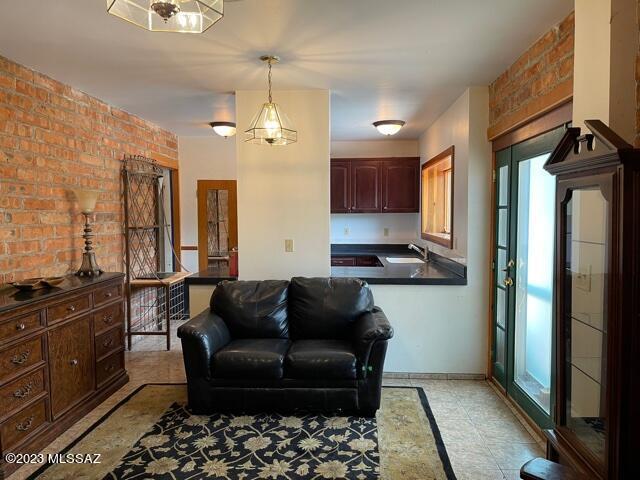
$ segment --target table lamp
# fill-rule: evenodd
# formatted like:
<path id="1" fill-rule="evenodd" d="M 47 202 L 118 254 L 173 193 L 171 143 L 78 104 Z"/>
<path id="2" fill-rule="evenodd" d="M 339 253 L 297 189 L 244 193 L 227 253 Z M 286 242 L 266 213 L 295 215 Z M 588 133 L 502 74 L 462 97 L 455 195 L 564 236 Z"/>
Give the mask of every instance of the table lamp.
<path id="1" fill-rule="evenodd" d="M 83 237 L 85 241 L 85 245 L 80 269 L 75 274 L 79 276 L 86 276 L 90 277 L 99 275 L 104 272 L 98 266 L 92 246 L 92 238 L 94 237 L 90 223 L 90 216 L 94 211 L 99 192 L 94 190 L 73 189 L 73 192 L 81 211 L 85 218 L 84 232 Z"/>

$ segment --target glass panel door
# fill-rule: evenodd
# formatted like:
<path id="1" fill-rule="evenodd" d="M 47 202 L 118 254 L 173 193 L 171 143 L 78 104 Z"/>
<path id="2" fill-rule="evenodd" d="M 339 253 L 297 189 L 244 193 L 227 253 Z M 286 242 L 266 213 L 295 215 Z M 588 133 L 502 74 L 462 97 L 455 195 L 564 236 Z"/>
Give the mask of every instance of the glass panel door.
<path id="1" fill-rule="evenodd" d="M 549 427 L 553 401 L 552 363 L 553 359 L 553 299 L 555 216 L 555 178 L 544 170 L 544 164 L 564 133 L 564 126 L 550 132 L 520 143 L 496 153 L 496 218 L 494 276 L 494 312 L 493 377 L 505 388 L 507 395 L 511 397 L 542 427 Z"/>

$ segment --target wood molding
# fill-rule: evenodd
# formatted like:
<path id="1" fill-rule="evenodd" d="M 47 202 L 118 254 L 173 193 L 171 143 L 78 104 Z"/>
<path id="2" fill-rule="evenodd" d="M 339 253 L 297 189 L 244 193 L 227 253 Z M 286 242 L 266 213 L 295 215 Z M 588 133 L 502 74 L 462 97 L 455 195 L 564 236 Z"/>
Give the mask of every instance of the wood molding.
<path id="1" fill-rule="evenodd" d="M 571 78 L 559 84 L 551 91 L 546 94 L 532 100 L 519 110 L 507 115 L 492 126 L 488 127 L 487 134 L 488 140 L 492 141 L 501 136 L 508 133 L 567 102 L 571 101 L 573 94 L 573 79 Z"/>
<path id="2" fill-rule="evenodd" d="M 175 159 L 168 156 L 157 153 L 152 153 L 151 157 L 159 166 L 167 168 L 174 170 L 179 170 L 179 162 L 177 158 Z"/>
<path id="3" fill-rule="evenodd" d="M 175 169 L 171 171 L 171 184 L 172 190 L 171 195 L 173 238 L 173 248 L 177 259 L 177 263 L 174 267 L 175 270 L 180 271 L 182 270 L 180 263 L 182 261 L 181 254 L 181 228 L 180 189 L 179 170 Z"/>
<path id="4" fill-rule="evenodd" d="M 572 121 L 572 101 L 569 101 L 521 126 L 493 140 L 492 145 L 493 153 L 552 130 L 562 125 Z"/>
<path id="5" fill-rule="evenodd" d="M 182 245 L 181 248 L 182 251 L 196 251 L 198 250 L 198 246 L 196 245 Z"/>

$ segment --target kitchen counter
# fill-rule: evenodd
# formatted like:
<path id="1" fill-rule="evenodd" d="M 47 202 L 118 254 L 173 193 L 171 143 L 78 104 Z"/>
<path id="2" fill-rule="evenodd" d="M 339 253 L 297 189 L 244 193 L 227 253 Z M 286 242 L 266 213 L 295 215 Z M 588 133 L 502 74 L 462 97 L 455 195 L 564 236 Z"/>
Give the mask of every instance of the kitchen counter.
<path id="1" fill-rule="evenodd" d="M 466 266 L 431 252 L 429 263 L 411 264 L 395 264 L 387 261 L 385 257 L 421 258 L 418 254 L 409 250 L 405 244 L 400 245 L 392 244 L 388 245 L 372 244 L 333 244 L 331 248 L 331 256 L 348 256 L 371 255 L 377 256 L 383 267 L 373 267 L 335 266 L 331 269 L 331 277 L 356 277 L 366 281 L 371 284 L 424 285 L 467 285 Z"/>

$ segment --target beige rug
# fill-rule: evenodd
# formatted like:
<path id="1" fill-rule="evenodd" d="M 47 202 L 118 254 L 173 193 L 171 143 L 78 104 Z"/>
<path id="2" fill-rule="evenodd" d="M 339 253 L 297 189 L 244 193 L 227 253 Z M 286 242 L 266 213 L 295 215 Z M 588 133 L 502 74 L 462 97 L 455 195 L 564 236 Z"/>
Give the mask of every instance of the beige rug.
<path id="1" fill-rule="evenodd" d="M 410 387 L 383 387 L 382 405 L 375 420 L 371 419 L 317 417 L 231 416 L 203 417 L 190 415 L 186 410 L 186 386 L 181 384 L 149 384 L 141 387 L 121 402 L 69 446 L 63 453 L 83 455 L 100 453 L 100 464 L 74 463 L 45 465 L 33 474 L 29 479 L 66 480 L 140 478 L 194 479 L 209 478 L 242 479 L 261 478 L 283 479 L 314 478 L 456 480 L 424 391 Z M 193 428 L 204 429 L 208 434 L 226 422 L 236 429 L 230 432 L 220 427 L 217 433 L 222 442 L 210 435 L 191 441 L 188 436 L 194 434 Z M 206 458 L 184 463 L 185 443 L 191 442 Z M 293 422 L 303 427 L 294 439 L 286 440 L 286 430 L 277 425 L 291 426 Z M 268 429 L 285 440 L 277 446 L 255 428 Z M 294 445 L 302 449 L 301 462 L 294 463 Z M 246 458 L 241 450 L 243 443 L 250 451 Z M 276 452 L 282 460 L 270 460 Z M 276 426 L 272 428 L 268 423 L 274 421 Z M 283 457 L 281 446 L 286 445 Z M 171 434 L 178 440 L 170 441 Z M 326 443 L 337 445 L 334 449 Z"/>

